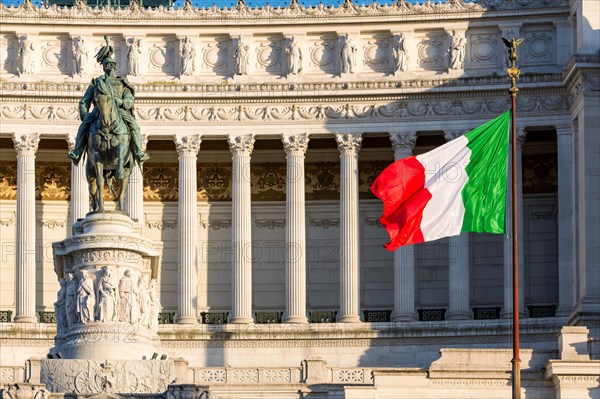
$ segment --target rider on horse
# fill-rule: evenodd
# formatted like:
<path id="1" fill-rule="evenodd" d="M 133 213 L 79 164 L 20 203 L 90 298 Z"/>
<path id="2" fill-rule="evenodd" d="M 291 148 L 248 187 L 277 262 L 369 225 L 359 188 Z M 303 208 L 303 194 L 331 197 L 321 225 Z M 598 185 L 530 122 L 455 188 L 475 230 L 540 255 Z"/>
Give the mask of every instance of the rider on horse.
<path id="1" fill-rule="evenodd" d="M 115 60 L 111 57 L 112 51 L 98 57 L 98 61 L 102 64 L 105 75 L 95 79 L 98 80 L 104 80 L 112 89 L 115 95 L 119 113 L 126 124 L 131 137 L 131 149 L 135 159 L 141 165 L 145 161 L 149 159 L 149 154 L 142 149 L 142 142 L 139 127 L 133 115 L 134 95 L 134 90 L 125 77 L 120 77 L 115 75 L 116 64 Z M 88 87 L 84 95 L 79 104 L 80 117 L 82 121 L 77 134 L 76 141 L 74 149 L 67 154 L 68 158 L 72 159 L 74 164 L 78 164 L 87 146 L 90 127 L 98 117 L 99 112 L 96 107 L 89 113 L 89 109 L 94 99 L 94 87 L 93 82 Z"/>

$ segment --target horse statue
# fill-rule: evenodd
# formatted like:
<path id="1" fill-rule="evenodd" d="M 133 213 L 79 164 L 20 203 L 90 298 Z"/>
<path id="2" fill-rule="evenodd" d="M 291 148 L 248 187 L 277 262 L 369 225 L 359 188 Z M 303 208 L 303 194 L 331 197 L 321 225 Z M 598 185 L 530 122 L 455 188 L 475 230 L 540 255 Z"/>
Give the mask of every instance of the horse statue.
<path id="1" fill-rule="evenodd" d="M 92 83 L 93 89 L 93 103 L 98 112 L 95 120 L 90 126 L 87 147 L 86 175 L 88 180 L 92 212 L 104 212 L 103 190 L 105 185 L 114 193 L 117 199 L 117 211 L 124 211 L 126 193 L 132 168 L 134 163 L 130 147 L 131 136 L 127 125 L 121 115 L 113 88 L 105 79 L 94 79 Z M 114 180 L 118 185 L 114 188 Z"/>

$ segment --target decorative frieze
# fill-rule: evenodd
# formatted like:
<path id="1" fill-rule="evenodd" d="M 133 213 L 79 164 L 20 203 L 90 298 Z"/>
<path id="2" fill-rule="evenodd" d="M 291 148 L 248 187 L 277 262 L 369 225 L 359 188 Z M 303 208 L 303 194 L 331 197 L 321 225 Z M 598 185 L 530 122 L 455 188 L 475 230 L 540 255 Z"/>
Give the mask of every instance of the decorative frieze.
<path id="1" fill-rule="evenodd" d="M 467 116 L 478 114 L 496 115 L 509 107 L 508 98 L 500 97 L 498 98 L 476 98 L 449 100 L 445 99 L 432 99 L 428 101 L 376 101 L 372 103 L 346 103 L 326 105 L 306 105 L 294 104 L 290 105 L 200 106 L 150 106 L 140 103 L 136 106 L 137 117 L 142 121 L 165 122 L 234 122 L 253 121 L 257 122 L 280 121 L 317 121 L 324 120 L 341 122 L 348 119 L 367 121 L 371 120 L 416 118 L 427 117 Z M 39 120 L 53 120 L 76 121 L 78 117 L 74 106 L 54 106 L 31 104 L 16 105 L 5 102 L 0 108 L 0 116 L 5 120 L 18 120 L 22 119 Z M 570 103 L 567 96 L 550 94 L 549 95 L 519 96 L 517 100 L 518 110 L 525 113 L 533 113 L 557 111 L 565 111 L 569 109 Z M 587 81 L 592 82 L 591 78 Z"/>

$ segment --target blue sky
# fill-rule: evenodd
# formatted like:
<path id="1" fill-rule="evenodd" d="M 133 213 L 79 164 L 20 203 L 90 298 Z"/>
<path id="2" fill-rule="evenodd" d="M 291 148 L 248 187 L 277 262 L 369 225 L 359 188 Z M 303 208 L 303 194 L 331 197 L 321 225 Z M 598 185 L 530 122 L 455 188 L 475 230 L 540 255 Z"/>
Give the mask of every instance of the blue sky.
<path id="1" fill-rule="evenodd" d="M 221 7 L 227 6 L 230 7 L 236 4 L 236 0 L 220 0 L 216 1 L 204 0 L 192 0 L 194 5 L 199 8 L 203 6 L 207 8 L 215 4 Z M 284 6 L 289 4 L 289 0 L 246 0 L 246 5 L 251 7 L 262 6 L 268 3 L 273 6 Z M 338 5 L 344 2 L 341 0 L 299 0 L 300 4 L 307 6 L 308 5 L 317 5 L 321 2 L 327 5 Z M 22 3 L 22 0 L 0 0 L 3 3 L 9 5 L 16 5 Z M 360 4 L 369 4 L 373 2 L 372 0 L 354 0 L 355 3 Z M 377 0 L 377 3 L 383 4 L 386 3 L 390 4 L 395 3 L 395 0 Z M 175 0 L 175 7 L 181 6 L 184 0 Z M 40 0 L 33 0 L 33 4 L 40 4 Z M 408 2 L 414 2 L 414 0 L 408 0 Z M 432 1 L 438 2 L 441 0 L 433 0 Z"/>

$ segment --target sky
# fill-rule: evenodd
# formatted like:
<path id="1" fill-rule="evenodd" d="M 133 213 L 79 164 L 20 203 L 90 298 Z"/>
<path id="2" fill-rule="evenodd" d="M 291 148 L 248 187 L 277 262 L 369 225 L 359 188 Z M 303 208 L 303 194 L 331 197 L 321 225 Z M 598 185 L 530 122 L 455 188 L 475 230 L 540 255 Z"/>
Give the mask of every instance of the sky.
<path id="1" fill-rule="evenodd" d="M 215 4 L 220 7 L 231 7 L 236 4 L 236 0 L 219 0 L 215 1 L 207 0 L 192 0 L 194 5 L 199 8 L 203 7 L 208 8 Z M 245 0 L 246 5 L 251 7 L 262 6 L 269 4 L 274 7 L 279 6 L 283 7 L 289 4 L 289 0 Z M 304 6 L 317 5 L 321 2 L 326 5 L 338 5 L 344 2 L 342 0 L 299 0 L 299 3 Z M 22 3 L 22 0 L 0 0 L 0 2 L 9 5 L 17 5 Z M 357 4 L 371 4 L 374 0 L 353 0 Z M 377 0 L 377 3 L 382 4 L 390 4 L 395 3 L 395 0 Z M 174 5 L 176 8 L 183 5 L 184 0 L 175 0 Z M 33 0 L 34 4 L 39 5 L 42 0 Z M 445 2 L 445 0 L 432 0 L 436 2 Z M 415 0 L 407 0 L 407 2 L 415 2 Z"/>

